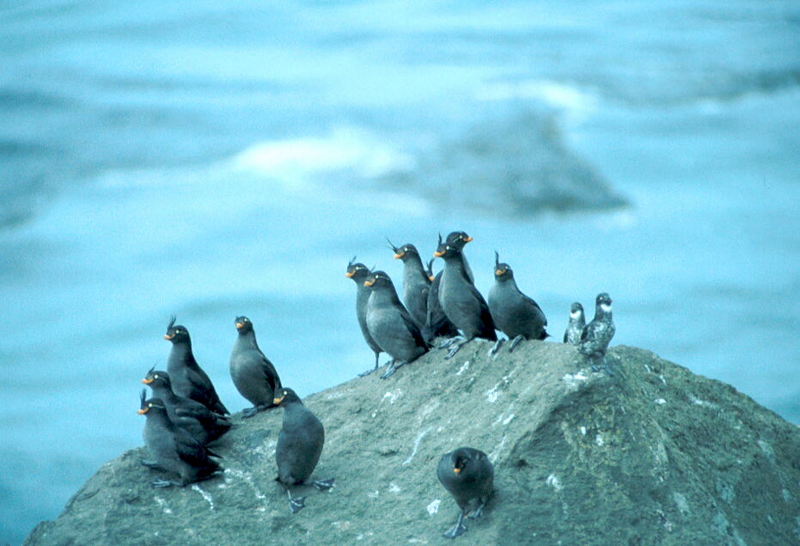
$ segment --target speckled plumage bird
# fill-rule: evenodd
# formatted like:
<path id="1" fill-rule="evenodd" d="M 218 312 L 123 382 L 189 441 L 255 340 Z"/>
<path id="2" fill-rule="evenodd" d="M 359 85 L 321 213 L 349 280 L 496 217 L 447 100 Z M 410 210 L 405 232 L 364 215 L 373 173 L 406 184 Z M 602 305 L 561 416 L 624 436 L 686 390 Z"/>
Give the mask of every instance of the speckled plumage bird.
<path id="1" fill-rule="evenodd" d="M 428 345 L 424 340 L 417 325 L 403 305 L 389 276 L 384 271 L 376 271 L 369 276 L 364 284 L 372 291 L 367 306 L 366 320 L 369 332 L 378 345 L 394 359 L 387 371 L 380 377 L 384 379 L 394 374 L 397 369 L 421 356 L 428 350 Z"/>
<path id="2" fill-rule="evenodd" d="M 311 476 L 319 460 L 323 448 L 325 435 L 323 425 L 314 413 L 304 406 L 298 395 L 290 388 L 281 388 L 276 394 L 274 403 L 284 409 L 282 427 L 279 433 L 276 448 L 277 479 L 284 487 L 290 500 L 290 510 L 295 513 L 303 508 L 305 497 L 293 497 L 290 488 L 305 483 Z M 334 478 L 324 480 L 315 480 L 311 484 L 322 491 L 333 487 Z"/>
<path id="3" fill-rule="evenodd" d="M 248 317 L 240 316 L 235 319 L 235 325 L 238 335 L 230 357 L 230 373 L 234 384 L 242 396 L 252 403 L 254 407 L 243 410 L 243 417 L 248 418 L 253 416 L 258 412 L 274 407 L 274 393 L 281 388 L 281 380 L 275 367 L 259 348 L 252 322 Z"/>
<path id="4" fill-rule="evenodd" d="M 612 301 L 608 293 L 600 293 L 596 298 L 596 310 L 594 318 L 583 330 L 578 350 L 591 362 L 593 372 L 603 369 L 611 375 L 612 371 L 605 363 L 605 357 L 608 346 L 615 333 L 615 327 L 612 316 Z"/>
<path id="5" fill-rule="evenodd" d="M 571 303 L 571 305 L 569 322 L 565 331 L 563 341 L 565 343 L 573 345 L 579 345 L 583 331 L 585 327 L 585 314 L 582 304 L 578 302 Z"/>
<path id="6" fill-rule="evenodd" d="M 171 342 L 172 346 L 167 363 L 167 371 L 171 378 L 173 391 L 177 394 L 197 401 L 203 404 L 212 411 L 224 415 L 230 413 L 222 403 L 210 379 L 197 362 L 193 354 L 191 339 L 188 330 L 185 326 L 175 324 L 176 319 L 173 315 L 163 338 Z"/>
<path id="7" fill-rule="evenodd" d="M 495 252 L 496 261 L 494 274 L 495 282 L 488 295 L 488 304 L 496 327 L 510 338 L 509 352 L 511 352 L 522 339 L 544 340 L 549 335 L 546 331 L 547 321 L 544 313 L 536 301 L 522 293 L 517 286 L 512 268 L 507 264 L 499 262 L 499 254 Z M 497 344 L 491 352 L 496 353 L 502 341 L 498 340 Z"/>
<path id="8" fill-rule="evenodd" d="M 355 256 L 348 264 L 345 276 L 352 279 L 355 282 L 357 290 L 356 305 L 356 314 L 358 323 L 365 341 L 375 356 L 375 363 L 374 367 L 358 375 L 363 376 L 368 375 L 378 369 L 379 365 L 379 356 L 382 351 L 380 347 L 372 337 L 367 327 L 366 318 L 366 311 L 367 305 L 371 291 L 364 283 L 370 274 L 370 270 L 363 263 L 355 262 L 356 258 Z"/>
<path id="9" fill-rule="evenodd" d="M 445 265 L 442 275 L 439 290 L 439 301 L 447 317 L 463 334 L 463 340 L 451 339 L 448 343 L 451 347 L 446 358 L 450 358 L 466 343 L 477 337 L 493 341 L 497 340 L 494 322 L 485 299 L 470 280 L 468 272 L 465 268 L 462 253 L 464 245 L 474 239 L 463 232 L 455 232 L 450 234 L 445 242 L 440 244 L 434 256 L 444 258 Z"/>
<path id="10" fill-rule="evenodd" d="M 146 400 L 145 391 L 142 391 L 139 413 L 147 417 L 143 434 L 146 446 L 153 460 L 141 460 L 142 464 L 150 468 L 161 469 L 179 476 L 180 481 L 159 479 L 152 482 L 153 487 L 183 486 L 209 478 L 221 469 L 220 465 L 210 457 L 217 456 L 201 443 L 194 439 L 188 432 L 172 423 L 167 413 L 166 407 L 162 400 L 154 398 Z"/>
<path id="11" fill-rule="evenodd" d="M 437 470 L 437 477 L 442 484 L 453 497 L 458 505 L 460 510 L 457 523 L 443 535 L 448 538 L 455 538 L 468 530 L 462 521 L 471 510 L 470 518 L 474 519 L 480 516 L 493 491 L 494 469 L 486 454 L 479 450 L 468 447 L 461 447 L 441 457 Z"/>

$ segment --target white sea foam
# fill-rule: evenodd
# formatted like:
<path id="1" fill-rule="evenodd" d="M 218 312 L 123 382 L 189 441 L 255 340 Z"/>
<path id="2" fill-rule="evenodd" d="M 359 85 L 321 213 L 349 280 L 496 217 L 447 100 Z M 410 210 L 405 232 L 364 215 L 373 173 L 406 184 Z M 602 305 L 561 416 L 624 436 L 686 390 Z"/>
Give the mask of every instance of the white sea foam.
<path id="1" fill-rule="evenodd" d="M 574 118 L 582 119 L 594 112 L 597 108 L 598 99 L 594 94 L 563 83 L 549 80 L 530 80 L 518 82 L 495 82 L 479 88 L 476 94 L 479 100 L 490 101 L 501 101 L 515 99 L 535 100 L 543 102 L 550 106 L 564 111 Z"/>

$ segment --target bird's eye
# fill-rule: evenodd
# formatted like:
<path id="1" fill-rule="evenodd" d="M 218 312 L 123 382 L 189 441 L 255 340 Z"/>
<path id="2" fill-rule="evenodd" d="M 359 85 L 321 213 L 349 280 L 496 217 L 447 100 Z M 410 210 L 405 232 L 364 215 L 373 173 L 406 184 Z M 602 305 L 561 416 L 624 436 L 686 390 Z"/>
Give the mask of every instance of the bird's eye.
<path id="1" fill-rule="evenodd" d="M 156 373 L 153 377 L 154 379 L 158 379 L 159 377 L 158 373 L 157 375 Z"/>

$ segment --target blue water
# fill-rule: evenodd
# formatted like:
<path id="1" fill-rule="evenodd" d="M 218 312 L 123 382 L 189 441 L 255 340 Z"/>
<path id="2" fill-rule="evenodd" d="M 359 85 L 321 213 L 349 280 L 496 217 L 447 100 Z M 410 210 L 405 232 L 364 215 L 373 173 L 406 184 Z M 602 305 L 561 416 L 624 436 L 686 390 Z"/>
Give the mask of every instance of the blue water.
<path id="1" fill-rule="evenodd" d="M 573 0 L 544 6 L 512 1 L 490 9 L 483 3 L 348 2 L 328 3 L 195 2 L 190 6 L 150 2 L 17 2 L 0 7 L 0 302 L 0 365 L 5 383 L 0 395 L 0 542 L 20 542 L 38 520 L 55 518 L 71 494 L 104 462 L 141 443 L 142 419 L 137 415 L 139 380 L 153 364 L 163 364 L 170 346 L 161 337 L 172 312 L 192 331 L 196 355 L 233 412 L 247 406 L 228 380 L 227 361 L 235 336 L 233 317 L 246 313 L 254 322 L 260 343 L 289 385 L 305 395 L 350 379 L 371 364 L 371 353 L 361 339 L 353 311 L 355 286 L 342 275 L 351 256 L 401 277 L 383 238 L 433 251 L 437 233 L 462 228 L 476 238 L 467 251 L 482 292 L 490 287 L 494 249 L 514 268 L 520 287 L 543 305 L 556 340 L 565 326 L 569 303 L 580 299 L 588 308 L 599 290 L 615 298 L 616 343 L 642 346 L 704 375 L 726 381 L 794 423 L 800 423 L 800 299 L 800 131 L 800 6 L 795 2 L 588 2 Z"/>

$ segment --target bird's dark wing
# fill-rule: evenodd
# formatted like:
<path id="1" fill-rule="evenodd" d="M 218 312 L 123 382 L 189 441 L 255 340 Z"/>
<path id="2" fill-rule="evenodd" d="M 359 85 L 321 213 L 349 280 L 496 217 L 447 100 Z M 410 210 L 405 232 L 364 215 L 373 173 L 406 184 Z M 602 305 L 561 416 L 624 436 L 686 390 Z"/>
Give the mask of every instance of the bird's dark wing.
<path id="1" fill-rule="evenodd" d="M 208 463 L 208 452 L 204 445 L 199 442 L 188 433 L 182 429 L 176 427 L 175 434 L 175 441 L 177 453 L 181 460 L 194 467 L 205 467 Z"/>
<path id="2" fill-rule="evenodd" d="M 420 330 L 405 307 L 401 304 L 399 307 L 401 318 L 406 329 L 413 337 L 417 346 L 427 348 L 428 346 L 423 337 Z"/>
<path id="3" fill-rule="evenodd" d="M 267 357 L 261 353 L 261 366 L 266 380 L 274 391 L 280 389 L 282 386 L 277 370 Z"/>

